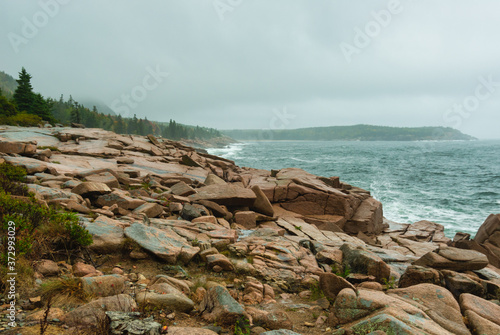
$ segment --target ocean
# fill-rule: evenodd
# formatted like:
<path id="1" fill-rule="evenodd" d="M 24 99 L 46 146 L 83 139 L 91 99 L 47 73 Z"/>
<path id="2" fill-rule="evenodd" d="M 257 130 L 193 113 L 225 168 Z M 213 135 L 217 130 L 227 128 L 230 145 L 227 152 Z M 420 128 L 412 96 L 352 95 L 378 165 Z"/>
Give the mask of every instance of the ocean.
<path id="1" fill-rule="evenodd" d="M 238 143 L 219 149 L 210 149 L 209 153 L 236 161 L 236 165 L 268 170 L 290 167 L 300 168 L 314 174 L 327 177 L 339 176 L 342 181 L 370 191 L 375 198 L 382 202 L 385 218 L 400 223 L 412 223 L 422 220 L 428 220 L 444 225 L 446 234 L 450 239 L 459 231 L 469 233 L 473 236 L 489 214 L 500 213 L 500 140 L 480 140 L 473 141 L 377 142 L 321 141 L 262 141 Z"/>

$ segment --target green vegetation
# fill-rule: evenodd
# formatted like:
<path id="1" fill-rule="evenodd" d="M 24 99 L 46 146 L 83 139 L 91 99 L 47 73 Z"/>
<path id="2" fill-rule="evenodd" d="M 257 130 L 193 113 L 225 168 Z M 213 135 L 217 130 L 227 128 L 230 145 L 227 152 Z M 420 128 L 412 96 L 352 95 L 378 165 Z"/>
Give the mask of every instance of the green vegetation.
<path id="1" fill-rule="evenodd" d="M 70 277 L 63 277 L 57 279 L 46 282 L 41 286 L 40 291 L 41 298 L 45 301 L 51 301 L 53 300 L 58 301 L 65 302 L 65 304 L 78 303 L 84 303 L 90 300 L 90 296 L 84 291 L 82 283 L 80 278 Z"/>
<path id="2" fill-rule="evenodd" d="M 378 330 L 385 332 L 385 334 L 390 335 L 396 335 L 398 329 L 394 329 L 391 325 L 390 323 L 379 322 L 377 323 L 371 321 L 373 320 L 366 320 L 368 321 L 363 321 L 353 326 L 352 329 L 356 335 L 365 335 L 370 334 Z"/>
<path id="3" fill-rule="evenodd" d="M 332 264 L 331 267 L 333 273 L 338 276 L 345 278 L 347 278 L 351 272 L 351 269 L 349 265 L 346 265 L 342 270 L 342 266 L 340 269 L 338 269 L 336 264 Z"/>
<path id="4" fill-rule="evenodd" d="M 142 119 L 135 116 L 128 118 L 114 114 L 108 107 L 102 107 L 107 113 L 99 112 L 96 106 L 91 109 L 76 101 L 71 96 L 66 101 L 61 94 L 59 101 L 51 98 L 45 98 L 39 93 L 34 93 L 31 81 L 32 76 L 23 68 L 19 74 L 19 79 L 15 80 L 4 72 L 0 72 L 0 124 L 27 126 L 37 126 L 45 121 L 52 124 L 59 123 L 66 125 L 73 123 L 81 124 L 90 128 L 100 128 L 113 131 L 120 134 L 129 134 L 146 135 L 151 134 L 174 140 L 208 140 L 223 136 L 217 129 L 195 126 L 182 125 L 171 119 L 168 123 L 149 121 L 146 117 Z"/>
<path id="5" fill-rule="evenodd" d="M 473 137 L 466 135 L 455 129 L 447 127 L 417 127 L 413 128 L 364 125 L 354 125 L 352 126 L 343 126 L 321 127 L 294 129 L 279 129 L 270 131 L 256 130 L 231 130 L 223 131 L 224 134 L 238 140 L 307 140 L 330 141 L 334 140 L 363 141 L 407 141 L 430 140 L 473 140 Z"/>
<path id="6" fill-rule="evenodd" d="M 31 262 L 43 258 L 55 258 L 58 254 L 71 259 L 74 252 L 93 243 L 90 234 L 81 224 L 77 215 L 57 211 L 55 208 L 47 206 L 45 202 L 38 202 L 33 195 L 27 193 L 27 188 L 21 182 L 25 180 L 26 173 L 24 169 L 4 163 L 0 165 L 0 215 L 0 276 L 5 276 L 10 266 L 14 266 L 17 272 L 21 269 L 23 273 L 29 275 L 30 271 L 21 267 Z M 5 283 L 0 283 L 0 292 L 5 288 Z"/>
<path id="7" fill-rule="evenodd" d="M 321 289 L 319 285 L 319 283 L 315 284 L 311 284 L 309 288 L 310 292 L 311 290 L 311 295 L 310 299 L 311 301 L 315 301 L 321 298 L 324 298 L 325 296 L 324 292 Z"/>
<path id="8" fill-rule="evenodd" d="M 382 280 L 384 284 L 384 289 L 387 290 L 396 288 L 396 281 L 395 277 L 391 277 L 389 280 L 386 278 L 382 278 Z"/>
<path id="9" fill-rule="evenodd" d="M 3 96 L 3 90 L 0 90 L 0 124 L 28 126 L 36 126 L 44 121 L 56 122 L 51 113 L 53 102 L 51 99 L 46 99 L 39 93 L 34 93 L 31 83 L 31 76 L 23 67 L 17 80 L 17 85 L 14 85 L 15 89 L 10 99 L 10 94 Z M 3 83 L 6 79 L 8 84 L 3 84 L 4 87 L 9 86 L 13 86 L 8 79 L 6 74 L 2 72 L 1 78 Z"/>
<path id="10" fill-rule="evenodd" d="M 241 318 L 236 321 L 234 331 L 234 335 L 250 335 L 251 333 L 249 321 L 247 318 Z"/>

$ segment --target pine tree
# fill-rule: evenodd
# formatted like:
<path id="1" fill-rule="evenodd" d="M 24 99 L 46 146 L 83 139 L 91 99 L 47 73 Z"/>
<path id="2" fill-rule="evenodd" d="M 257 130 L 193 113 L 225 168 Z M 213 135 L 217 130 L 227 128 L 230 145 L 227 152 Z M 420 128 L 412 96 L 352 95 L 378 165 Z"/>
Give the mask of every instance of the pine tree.
<path id="1" fill-rule="evenodd" d="M 17 109 L 22 112 L 25 111 L 29 113 L 33 113 L 33 107 L 35 100 L 35 94 L 33 93 L 33 89 L 30 81 L 32 77 L 23 67 L 19 75 L 19 79 L 17 79 L 18 86 L 14 93 L 14 100 L 17 106 Z"/>
<path id="2" fill-rule="evenodd" d="M 73 123 L 81 124 L 81 116 L 80 112 L 78 108 L 73 108 L 71 111 L 70 121 Z"/>
<path id="3" fill-rule="evenodd" d="M 119 134 L 123 134 L 126 133 L 126 126 L 120 113 L 118 115 L 116 118 L 116 122 L 114 125 L 114 131 Z"/>
<path id="4" fill-rule="evenodd" d="M 46 100 L 40 93 L 35 93 L 37 94 L 33 94 L 34 100 L 33 98 L 32 109 L 33 110 L 29 111 L 29 112 L 38 116 L 43 120 L 45 121 L 54 122 L 54 119 L 51 113 L 52 108 L 54 103 L 51 99 Z"/>

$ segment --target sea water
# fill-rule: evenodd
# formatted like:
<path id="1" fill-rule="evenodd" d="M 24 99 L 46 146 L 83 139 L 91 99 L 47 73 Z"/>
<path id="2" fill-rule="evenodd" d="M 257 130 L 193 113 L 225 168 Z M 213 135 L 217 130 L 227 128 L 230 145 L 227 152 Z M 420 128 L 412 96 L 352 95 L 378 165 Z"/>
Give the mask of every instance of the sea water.
<path id="1" fill-rule="evenodd" d="M 291 167 L 301 168 L 311 173 L 325 177 L 339 176 L 342 181 L 367 190 L 383 204 L 384 215 L 387 219 L 401 223 L 412 223 L 422 220 L 430 220 L 444 225 L 446 235 L 451 238 L 458 231 L 474 234 L 490 213 L 500 213 L 500 140 L 481 140 L 474 141 L 379 142 L 317 141 L 268 141 L 237 143 L 222 149 L 210 149 L 210 153 L 234 160 L 238 165 L 267 170 Z"/>

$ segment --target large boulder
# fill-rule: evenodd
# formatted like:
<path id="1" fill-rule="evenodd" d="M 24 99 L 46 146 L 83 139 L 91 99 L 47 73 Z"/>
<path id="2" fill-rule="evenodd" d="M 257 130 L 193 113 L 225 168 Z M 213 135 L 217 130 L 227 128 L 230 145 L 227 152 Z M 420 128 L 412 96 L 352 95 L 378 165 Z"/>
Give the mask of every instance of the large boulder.
<path id="1" fill-rule="evenodd" d="M 135 223 L 125 229 L 125 235 L 136 242 L 141 246 L 169 264 L 176 264 L 177 261 L 181 261 L 187 263 L 201 250 L 197 247 L 194 247 L 183 238 L 169 228 L 161 229 L 146 225 Z"/>
<path id="2" fill-rule="evenodd" d="M 227 257 L 221 254 L 213 254 L 206 256 L 206 258 L 208 267 L 212 269 L 216 266 L 220 267 L 223 271 L 233 271 L 234 267 Z"/>
<path id="3" fill-rule="evenodd" d="M 360 232 L 367 234 L 380 234 L 383 229 L 383 215 L 382 204 L 375 199 L 370 197 L 364 200 L 357 209 L 352 218 L 348 220 L 344 227 L 344 232 L 352 234 L 357 234 Z"/>
<path id="4" fill-rule="evenodd" d="M 251 188 L 254 193 L 255 193 L 256 197 L 256 199 L 253 205 L 253 209 L 258 212 L 265 215 L 272 217 L 274 216 L 274 210 L 272 204 L 258 185 L 256 185 Z"/>
<path id="5" fill-rule="evenodd" d="M 149 306 L 158 309 L 166 309 L 170 311 L 175 311 L 189 313 L 194 307 L 194 302 L 188 298 L 181 292 L 175 288 L 166 283 L 153 284 L 148 291 L 138 293 L 136 298 L 138 303 L 144 306 Z"/>
<path id="6" fill-rule="evenodd" d="M 137 207 L 133 212 L 133 213 L 138 214 L 143 214 L 147 216 L 149 218 L 154 218 L 160 216 L 163 212 L 164 211 L 163 206 L 160 205 L 155 203 L 145 203 Z"/>
<path id="7" fill-rule="evenodd" d="M 101 207 L 107 206 L 111 206 L 117 204 L 121 208 L 128 210 L 133 210 L 147 202 L 145 200 L 133 198 L 125 194 L 120 190 L 115 190 L 108 194 L 103 195 L 99 196 L 95 202 L 95 204 Z"/>
<path id="8" fill-rule="evenodd" d="M 488 258 L 490 263 L 496 267 L 500 267 L 500 214 L 491 214 L 480 227 L 473 241 L 466 241 L 463 243 L 457 243 L 457 247 L 464 247 L 468 249 L 473 249 L 481 252 L 485 254 Z M 473 242 L 479 244 L 475 246 L 470 244 L 465 242 Z"/>
<path id="9" fill-rule="evenodd" d="M 181 181 L 171 186 L 171 193 L 175 195 L 182 196 L 188 196 L 196 193 L 196 191 L 191 187 L 184 182 L 182 181 Z"/>
<path id="10" fill-rule="evenodd" d="M 239 211 L 234 214 L 234 220 L 238 225 L 242 226 L 246 229 L 255 229 L 257 225 L 257 220 L 256 222 L 257 215 L 255 212 L 251 211 Z"/>
<path id="11" fill-rule="evenodd" d="M 322 291 L 328 299 L 334 300 L 337 296 L 339 292 L 346 288 L 350 288 L 355 292 L 357 291 L 355 287 L 345 279 L 332 273 L 321 273 L 320 276 L 319 284 Z"/>
<path id="12" fill-rule="evenodd" d="M 58 266 L 54 261 L 46 259 L 43 259 L 36 263 L 35 267 L 36 271 L 44 276 L 57 276 L 60 272 L 60 270 Z"/>
<path id="13" fill-rule="evenodd" d="M 422 242 L 427 242 L 446 243 L 451 240 L 444 235 L 444 226 L 434 222 L 423 220 L 414 223 L 408 226 L 404 232 L 400 236 L 410 240 Z"/>
<path id="14" fill-rule="evenodd" d="M 276 179 L 273 184 L 261 185 L 262 190 L 270 197 L 272 191 L 273 202 L 279 202 L 282 207 L 290 211 L 305 215 L 339 215 L 351 219 L 362 201 L 369 197 L 369 192 L 354 192 L 337 189 L 324 182 L 321 178 L 296 168 L 281 169 L 276 175 Z M 273 185 L 270 190 L 268 185 Z M 269 182 L 273 181 L 270 177 Z"/>
<path id="15" fill-rule="evenodd" d="M 498 247 L 500 247 L 500 214 L 491 214 L 480 227 L 477 232 L 473 240 L 480 244 L 489 243 L 496 245 Z"/>
<path id="16" fill-rule="evenodd" d="M 90 295 L 100 297 L 114 296 L 123 293 L 125 286 L 125 280 L 122 276 L 116 275 L 103 275 L 105 276 L 89 277 L 85 277 L 81 278 L 83 290 Z"/>
<path id="17" fill-rule="evenodd" d="M 37 147 L 36 143 L 21 142 L 1 141 L 0 142 L 0 152 L 2 153 L 11 154 L 30 155 L 30 156 L 35 154 L 36 152 Z"/>
<path id="18" fill-rule="evenodd" d="M 446 286 L 454 295 L 458 299 L 462 293 L 469 293 L 478 296 L 483 297 L 486 293 L 486 291 L 479 279 L 474 276 L 449 270 L 441 270 L 442 275 L 443 274 Z"/>
<path id="19" fill-rule="evenodd" d="M 381 282 L 385 279 L 389 279 L 391 272 L 390 268 L 380 257 L 364 248 L 363 246 L 357 245 L 350 243 L 345 243 L 339 248 L 343 253 L 343 262 L 345 266 L 350 266 L 351 272 L 364 274 L 374 276 L 377 281 Z"/>
<path id="20" fill-rule="evenodd" d="M 441 279 L 442 275 L 437 270 L 416 265 L 412 265 L 407 267 L 407 268 L 401 277 L 400 276 L 398 287 L 403 288 L 411 286 L 425 283 L 437 285 L 441 285 Z"/>
<path id="21" fill-rule="evenodd" d="M 465 310 L 464 315 L 467 319 L 471 327 L 471 328 L 475 330 L 476 334 L 487 335 L 496 335 L 500 334 L 500 325 L 489 320 L 481 316 L 475 312 L 471 310 Z"/>
<path id="22" fill-rule="evenodd" d="M 468 335 L 470 333 L 465 325 L 460 311 L 460 307 L 458 303 L 451 292 L 442 287 L 430 284 L 421 284 L 410 287 L 397 289 L 387 291 L 389 296 L 397 297 L 419 308 L 423 311 L 435 322 L 448 331 L 454 334 L 459 334 Z"/>
<path id="23" fill-rule="evenodd" d="M 131 312 L 137 309 L 137 305 L 134 299 L 129 294 L 122 294 L 114 296 L 97 299 L 77 308 L 66 314 L 63 321 L 70 326 L 87 326 L 94 325 L 94 326 L 106 318 L 105 311 L 112 311 Z"/>
<path id="24" fill-rule="evenodd" d="M 3 158 L 6 162 L 11 164 L 15 166 L 19 166 L 25 168 L 27 172 L 27 174 L 33 174 L 41 172 L 44 172 L 48 168 L 47 164 L 43 163 L 37 159 L 25 157 L 16 157 L 4 156 Z"/>
<path id="25" fill-rule="evenodd" d="M 207 291 L 200 305 L 200 312 L 202 313 L 202 317 L 209 322 L 216 322 L 222 325 L 234 325 L 239 320 L 247 316 L 244 309 L 231 295 L 227 290 L 227 289 L 221 286 L 214 286 Z"/>
<path id="26" fill-rule="evenodd" d="M 422 287 L 419 285 L 410 287 L 407 294 L 397 291 L 393 294 L 386 294 L 380 291 L 361 289 L 357 292 L 347 289 L 342 290 L 335 300 L 332 312 L 329 317 L 329 321 L 332 326 L 337 326 L 341 324 L 343 329 L 349 329 L 355 334 L 367 334 L 378 330 L 389 331 L 399 334 L 457 334 L 470 335 L 462 320 L 462 316 L 453 295 L 443 288 L 431 285 Z"/>
<path id="27" fill-rule="evenodd" d="M 86 181 L 91 182 L 97 182 L 105 184 L 110 188 L 119 188 L 119 182 L 117 178 L 112 174 L 108 172 L 103 172 L 103 173 L 92 175 L 90 175 L 86 177 Z"/>
<path id="28" fill-rule="evenodd" d="M 463 312 L 472 311 L 480 317 L 489 321 L 500 327 L 500 306 L 494 303 L 471 294 L 465 293 L 460 296 L 460 306 Z"/>
<path id="29" fill-rule="evenodd" d="M 98 182 L 82 182 L 82 183 L 73 188 L 71 192 L 79 195 L 83 197 L 91 197 L 98 196 L 104 194 L 111 193 L 111 190 L 106 184 Z"/>
<path id="30" fill-rule="evenodd" d="M 209 200 L 221 205 L 234 206 L 244 206 L 249 207 L 253 205 L 257 197 L 252 190 L 229 184 L 214 184 L 197 189 L 198 193 L 188 197 L 194 201 L 199 200 Z"/>
<path id="31" fill-rule="evenodd" d="M 83 220 L 85 228 L 86 228 L 92 236 L 93 242 L 90 248 L 95 251 L 101 253 L 112 253 L 119 250 L 123 247 L 125 241 L 125 237 L 123 225 L 120 221 L 114 220 L 101 215 L 93 221 Z"/>
<path id="32" fill-rule="evenodd" d="M 262 327 L 268 329 L 293 329 L 293 324 L 290 318 L 285 311 L 276 308 L 272 310 L 268 311 L 263 310 L 252 307 L 247 307 L 246 310 L 252 318 L 253 325 Z"/>
<path id="33" fill-rule="evenodd" d="M 435 251 L 429 252 L 413 263 L 413 264 L 438 269 L 444 269 L 456 271 L 479 270 L 487 266 L 488 264 L 488 258 L 482 253 L 472 250 L 467 250 L 450 247 L 442 248 Z"/>

